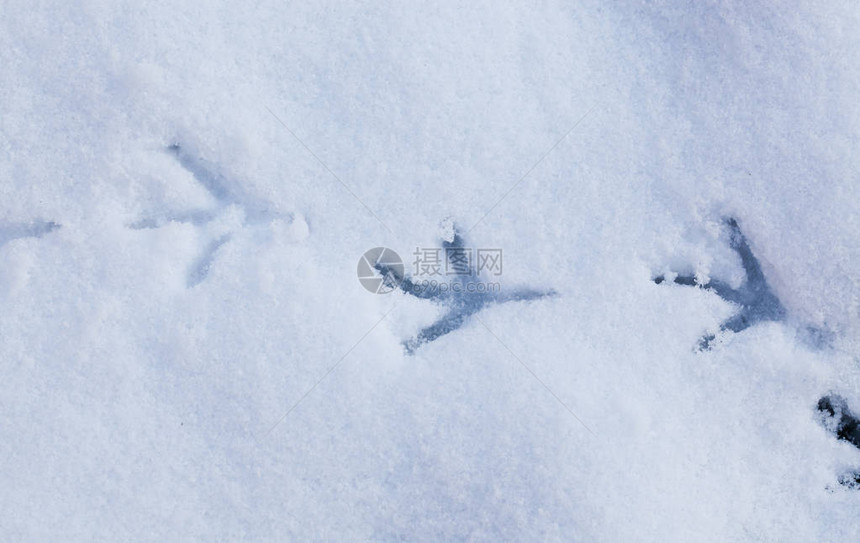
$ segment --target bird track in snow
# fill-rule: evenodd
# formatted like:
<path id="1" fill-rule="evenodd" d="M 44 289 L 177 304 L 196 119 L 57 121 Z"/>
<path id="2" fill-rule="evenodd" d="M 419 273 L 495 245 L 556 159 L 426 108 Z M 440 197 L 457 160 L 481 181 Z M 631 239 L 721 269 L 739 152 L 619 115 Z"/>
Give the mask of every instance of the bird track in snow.
<path id="1" fill-rule="evenodd" d="M 378 261 L 372 264 L 383 278 L 389 288 L 398 288 L 405 293 L 420 299 L 426 299 L 443 306 L 447 309 L 443 316 L 430 325 L 418 331 L 416 335 L 402 343 L 407 354 L 413 354 L 420 347 L 460 328 L 471 316 L 490 305 L 516 301 L 528 301 L 554 296 L 556 291 L 521 288 L 506 294 L 498 292 L 487 292 L 474 287 L 478 281 L 478 276 L 474 273 L 470 262 L 457 276 L 458 285 L 436 284 L 429 286 L 413 282 L 410 278 L 401 275 L 398 271 L 384 263 Z M 442 245 L 452 269 L 463 265 L 462 261 L 455 262 L 451 260 L 458 250 L 464 250 L 464 241 L 461 233 L 455 225 L 451 241 L 443 240 Z"/>
<path id="2" fill-rule="evenodd" d="M 739 257 L 745 273 L 744 282 L 737 288 L 732 287 L 727 283 L 718 279 L 712 279 L 701 285 L 696 275 L 678 275 L 672 280 L 675 284 L 702 288 L 714 293 L 724 300 L 737 306 L 738 310 L 733 316 L 720 324 L 719 331 L 724 332 L 740 332 L 759 322 L 784 320 L 786 312 L 782 304 L 768 284 L 758 260 L 752 252 L 745 236 L 734 218 L 726 218 L 723 223 L 730 229 L 730 247 Z M 699 340 L 699 350 L 709 350 L 716 338 L 715 334 L 708 333 Z M 657 285 L 666 281 L 666 277 L 661 275 L 652 279 Z"/>
<path id="3" fill-rule="evenodd" d="M 60 228 L 62 226 L 56 222 L 37 219 L 27 223 L 14 223 L 0 224 L 0 247 L 9 242 L 17 239 L 30 238 L 41 238 L 45 235 Z"/>
<path id="4" fill-rule="evenodd" d="M 128 226 L 135 230 L 160 228 L 172 222 L 190 224 L 198 228 L 204 227 L 219 218 L 230 208 L 240 208 L 243 215 L 243 226 L 267 224 L 277 219 L 285 219 L 292 220 L 292 215 L 276 212 L 270 203 L 247 194 L 239 183 L 225 175 L 217 165 L 205 159 L 197 152 L 178 143 L 173 143 L 165 149 L 177 162 L 180 167 L 189 173 L 215 200 L 216 205 L 208 208 L 173 210 L 152 213 Z M 218 251 L 231 240 L 234 230 L 225 233 L 209 234 L 206 242 L 199 255 L 192 261 L 186 274 L 186 286 L 191 289 L 206 279 L 217 257 Z"/>

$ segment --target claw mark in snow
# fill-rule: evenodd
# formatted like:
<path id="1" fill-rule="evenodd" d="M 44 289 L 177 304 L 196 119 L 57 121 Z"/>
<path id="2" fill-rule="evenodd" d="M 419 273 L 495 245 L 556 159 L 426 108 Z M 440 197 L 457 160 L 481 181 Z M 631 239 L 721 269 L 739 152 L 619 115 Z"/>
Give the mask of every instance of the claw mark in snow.
<path id="1" fill-rule="evenodd" d="M 231 238 L 231 234 L 227 234 L 211 242 L 193 264 L 187 276 L 187 285 L 190 289 L 203 281 L 207 277 L 218 250 Z"/>
<path id="2" fill-rule="evenodd" d="M 184 149 L 178 144 L 173 144 L 168 147 L 168 151 L 175 156 L 180 165 L 187 171 L 223 206 L 235 205 L 243 209 L 246 223 L 257 223 L 268 222 L 281 216 L 272 210 L 268 202 L 253 197 L 245 193 L 240 185 L 234 182 L 230 182 L 223 174 L 219 172 L 217 167 L 197 154 Z"/>
<path id="3" fill-rule="evenodd" d="M 730 229 L 730 247 L 739 255 L 745 274 L 745 280 L 737 289 L 722 281 L 715 279 L 701 285 L 695 276 L 676 276 L 673 282 L 680 285 L 700 287 L 713 292 L 723 299 L 740 307 L 738 313 L 720 325 L 720 331 L 740 332 L 754 324 L 764 321 L 782 321 L 785 316 L 785 309 L 772 291 L 765 278 L 759 262 L 752 252 L 735 218 L 727 218 L 724 222 Z M 709 350 L 716 335 L 709 334 L 700 339 L 699 346 L 701 350 Z M 664 275 L 653 278 L 655 283 L 660 284 L 665 281 Z"/>
<path id="4" fill-rule="evenodd" d="M 291 215 L 278 213 L 268 202 L 251 197 L 243 191 L 241 186 L 221 173 L 218 168 L 195 152 L 187 149 L 177 142 L 165 148 L 167 152 L 175 158 L 179 166 L 191 174 L 196 181 L 213 197 L 217 204 L 213 209 L 196 209 L 155 213 L 133 223 L 128 226 L 135 230 L 159 228 L 173 222 L 190 224 L 196 227 L 203 227 L 213 222 L 229 207 L 242 209 L 244 226 L 267 223 L 279 218 L 292 219 Z M 207 276 L 220 248 L 232 238 L 232 232 L 228 232 L 208 241 L 202 252 L 194 261 L 189 269 L 185 283 L 190 288 L 200 284 Z"/>
<path id="5" fill-rule="evenodd" d="M 193 175 L 196 180 L 217 200 L 223 203 L 232 200 L 230 191 L 226 180 L 222 174 L 216 172 L 201 158 L 188 153 L 177 143 L 168 146 L 168 151 L 172 154 L 183 168 Z"/>
<path id="6" fill-rule="evenodd" d="M 16 223 L 4 225 L 0 225 L 0 246 L 4 245 L 10 241 L 17 239 L 28 238 L 40 238 L 49 233 L 60 228 L 60 225 L 52 221 L 36 220 L 29 223 Z"/>
<path id="7" fill-rule="evenodd" d="M 421 299 L 428 299 L 436 303 L 447 307 L 446 313 L 438 320 L 429 326 L 421 330 L 413 337 L 402 343 L 407 354 L 412 354 L 422 345 L 433 341 L 461 327 L 469 317 L 489 305 L 514 301 L 528 301 L 556 295 L 554 290 L 519 289 L 506 294 L 482 291 L 474 288 L 477 284 L 477 278 L 472 272 L 471 266 L 463 270 L 463 275 L 457 277 L 459 284 L 430 287 L 415 283 L 409 278 L 403 277 L 400 272 L 380 262 L 375 262 L 374 266 L 389 287 L 399 288 L 405 293 Z M 462 249 L 464 245 L 462 236 L 455 226 L 453 239 L 442 243 L 451 266 L 454 267 L 462 265 L 462 261 L 454 262 L 451 258 L 458 253 L 449 249 Z"/>
<path id="8" fill-rule="evenodd" d="M 130 228 L 138 230 L 143 229 L 152 229 L 159 228 L 171 222 L 187 223 L 196 226 L 202 226 L 212 221 L 217 216 L 215 212 L 207 210 L 195 210 L 195 211 L 168 213 L 152 216 L 138 221 L 129 225 Z"/>

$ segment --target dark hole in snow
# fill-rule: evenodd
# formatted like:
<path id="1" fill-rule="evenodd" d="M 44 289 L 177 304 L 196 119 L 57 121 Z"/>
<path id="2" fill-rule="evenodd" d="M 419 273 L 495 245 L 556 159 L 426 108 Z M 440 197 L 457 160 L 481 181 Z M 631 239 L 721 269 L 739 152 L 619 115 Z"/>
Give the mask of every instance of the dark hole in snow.
<path id="1" fill-rule="evenodd" d="M 821 398 L 817 404 L 820 420 L 826 430 L 840 440 L 845 441 L 860 449 L 860 420 L 849 408 L 845 399 L 837 395 L 829 395 Z M 860 470 L 843 474 L 839 478 L 839 483 L 851 489 L 860 489 Z"/>

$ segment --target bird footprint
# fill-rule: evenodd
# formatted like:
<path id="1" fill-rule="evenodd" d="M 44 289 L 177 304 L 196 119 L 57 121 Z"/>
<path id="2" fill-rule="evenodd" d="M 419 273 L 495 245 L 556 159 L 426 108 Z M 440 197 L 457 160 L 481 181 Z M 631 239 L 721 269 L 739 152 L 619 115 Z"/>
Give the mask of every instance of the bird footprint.
<path id="1" fill-rule="evenodd" d="M 383 278 L 386 286 L 391 289 L 400 289 L 405 293 L 420 299 L 426 299 L 446 307 L 447 311 L 434 323 L 422 329 L 413 337 L 403 342 L 403 346 L 407 354 L 413 354 L 422 345 L 433 341 L 460 328 L 471 316 L 489 305 L 515 301 L 525 301 L 534 300 L 555 295 L 555 291 L 521 288 L 508 293 L 504 293 L 482 287 L 487 287 L 479 283 L 479 276 L 475 274 L 470 261 L 462 258 L 463 252 L 469 250 L 465 248 L 462 234 L 454 224 L 452 236 L 448 239 L 443 240 L 442 244 L 450 269 L 457 269 L 457 275 L 454 283 L 417 283 L 403 275 L 401 270 L 378 260 L 373 265 Z"/>
<path id="2" fill-rule="evenodd" d="M 215 200 L 216 206 L 209 209 L 191 209 L 178 211 L 170 210 L 166 212 L 152 214 L 130 225 L 131 229 L 148 229 L 159 228 L 171 222 L 187 223 L 197 227 L 203 227 L 212 222 L 232 208 L 239 208 L 242 212 L 244 226 L 270 223 L 277 218 L 293 219 L 290 215 L 276 212 L 268 202 L 252 197 L 242 190 L 242 186 L 222 173 L 216 165 L 203 158 L 199 153 L 178 143 L 174 143 L 166 148 L 167 153 L 174 157 L 180 167 L 190 173 L 193 177 Z M 191 288 L 204 281 L 208 275 L 220 249 L 232 238 L 233 232 L 222 233 L 211 235 L 200 253 L 191 264 L 186 275 L 186 286 Z"/>
<path id="3" fill-rule="evenodd" d="M 752 252 L 746 239 L 735 218 L 726 218 L 723 223 L 730 229 L 730 247 L 740 258 L 746 276 L 739 288 L 733 288 L 727 283 L 718 279 L 713 279 L 702 285 L 694 275 L 678 275 L 673 280 L 674 284 L 703 288 L 714 293 L 724 300 L 739 307 L 738 312 L 720 325 L 720 331 L 740 332 L 759 322 L 768 321 L 782 321 L 785 317 L 785 309 L 768 284 L 763 273 L 759 262 Z M 699 350 L 710 350 L 716 334 L 707 334 L 699 340 Z M 663 275 L 653 278 L 655 284 L 660 284 L 667 280 Z"/>

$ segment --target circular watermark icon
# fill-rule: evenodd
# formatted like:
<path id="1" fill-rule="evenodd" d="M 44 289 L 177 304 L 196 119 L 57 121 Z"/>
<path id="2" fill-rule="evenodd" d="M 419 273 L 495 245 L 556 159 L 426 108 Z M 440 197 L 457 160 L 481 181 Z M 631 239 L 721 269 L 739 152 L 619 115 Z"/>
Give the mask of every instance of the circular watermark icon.
<path id="1" fill-rule="evenodd" d="M 358 280 L 365 289 L 374 294 L 385 294 L 397 289 L 404 276 L 405 268 L 400 256 L 393 250 L 385 247 L 376 247 L 365 252 L 361 257 L 357 266 L 357 272 Z"/>

